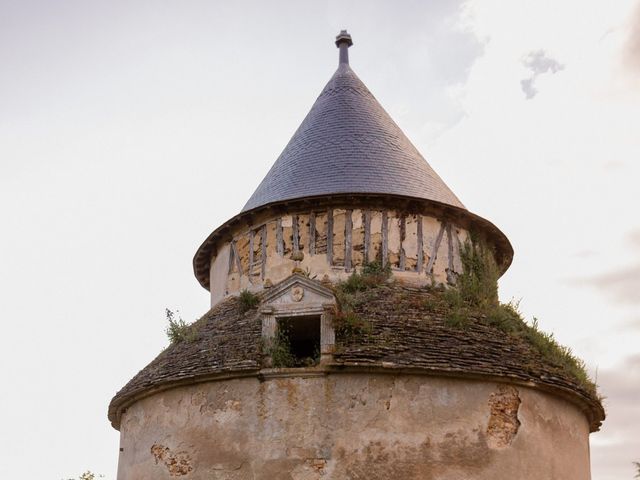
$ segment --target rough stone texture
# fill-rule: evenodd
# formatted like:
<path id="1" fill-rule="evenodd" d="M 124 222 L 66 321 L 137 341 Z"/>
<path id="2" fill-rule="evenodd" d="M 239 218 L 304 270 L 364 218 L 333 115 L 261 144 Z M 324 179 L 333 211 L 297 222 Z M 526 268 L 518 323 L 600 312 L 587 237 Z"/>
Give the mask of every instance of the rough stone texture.
<path id="1" fill-rule="evenodd" d="M 237 236 L 248 234 L 250 227 L 254 230 L 266 225 L 267 245 L 279 245 L 278 255 L 288 257 L 292 252 L 293 228 L 292 215 L 300 215 L 304 218 L 298 225 L 303 252 L 318 255 L 325 254 L 330 258 L 333 235 L 326 237 L 333 218 L 326 217 L 328 211 L 352 210 L 352 237 L 358 237 L 359 222 L 357 211 L 369 211 L 371 215 L 370 231 L 371 251 L 370 259 L 375 259 L 385 236 L 381 229 L 386 225 L 379 213 L 387 214 L 387 227 L 393 228 L 398 222 L 389 223 L 389 217 L 399 213 L 407 216 L 420 215 L 423 221 L 423 245 L 430 245 L 434 239 L 428 230 L 435 227 L 437 233 L 439 228 L 425 221 L 430 218 L 435 222 L 450 224 L 465 237 L 465 232 L 474 231 L 494 252 L 501 273 L 507 270 L 513 258 L 513 250 L 506 236 L 490 222 L 462 208 L 407 197 L 364 194 L 337 194 L 330 197 L 317 197 L 287 201 L 280 204 L 262 207 L 237 215 L 213 231 L 199 248 L 193 260 L 194 272 L 201 285 L 207 289 L 220 288 L 211 275 L 212 262 L 224 253 L 225 246 L 233 239 L 239 240 Z M 316 215 L 316 242 L 318 247 L 312 252 L 303 237 L 311 223 L 311 213 Z M 438 277 L 449 266 L 435 264 L 432 272 Z M 415 232 L 417 242 L 417 226 L 409 225 L 409 237 Z M 354 245 L 351 252 L 352 258 L 356 258 L 359 245 Z M 447 250 L 449 240 L 445 240 L 439 247 Z M 232 270 L 241 270 L 232 260 L 231 265 Z M 267 267 L 275 257 L 267 255 Z M 414 248 L 411 239 L 405 248 Z M 274 220 L 282 222 L 279 229 Z M 415 258 L 416 251 L 407 258 Z M 415 263 L 417 260 L 409 260 L 408 264 Z M 384 255 L 389 255 L 388 248 Z"/>
<path id="2" fill-rule="evenodd" d="M 194 326 L 195 339 L 171 345 L 114 396 L 108 417 L 122 433 L 118 480 L 207 479 L 297 480 L 342 479 L 483 479 L 589 480 L 589 432 L 597 429 L 604 416 L 601 404 L 590 391 L 524 341 L 493 328 L 479 315 L 468 319 L 464 330 L 448 327 L 441 293 L 423 288 L 426 283 L 454 283 L 461 266 L 458 247 L 469 231 L 478 234 L 493 250 L 501 273 L 507 269 L 514 253 L 508 240 L 493 224 L 467 211 L 404 135 L 346 63 L 346 45 L 341 46 L 341 64 L 296 133 L 241 213 L 220 226 L 207 238 L 194 257 L 194 271 L 202 287 L 211 288 L 213 308 Z M 293 267 L 323 280 L 324 291 L 307 278 L 303 283 L 321 297 L 313 311 L 321 314 L 321 362 L 316 368 L 267 369 L 261 348 L 268 332 L 275 333 L 277 308 L 292 314 L 289 303 L 303 300 L 286 281 Z M 331 322 L 346 321 L 343 312 L 335 311 L 329 282 L 343 279 L 353 267 L 379 256 L 394 268 L 394 283 L 355 294 L 353 317 L 368 328 L 337 330 Z M 245 288 L 264 292 L 262 309 L 240 314 L 237 298 L 226 298 Z"/>
<path id="3" fill-rule="evenodd" d="M 353 71 L 347 64 L 341 64 L 321 93 L 309 113 L 243 209 L 247 211 L 271 203 L 295 198 L 342 193 L 373 193 L 394 194 L 435 201 L 461 208 L 465 207 L 425 160 Z"/>
<path id="4" fill-rule="evenodd" d="M 266 278 L 272 283 L 280 282 L 290 275 L 295 264 L 291 257 L 293 250 L 304 252 L 304 257 L 300 266 L 311 275 L 321 279 L 326 274 L 332 282 L 344 279 L 355 269 L 363 265 L 365 247 L 371 252 L 369 260 L 383 260 L 391 265 L 394 274 L 415 285 L 429 285 L 441 283 L 454 283 L 456 274 L 462 273 L 459 248 L 468 236 L 465 230 L 449 222 L 424 215 L 413 214 L 400 210 L 386 209 L 386 237 L 382 236 L 383 222 L 383 211 L 370 210 L 336 208 L 329 210 L 333 226 L 331 262 L 326 256 L 326 222 L 327 212 L 315 212 L 314 224 L 311 228 L 311 212 L 273 217 L 259 223 L 239 228 L 230 241 L 221 245 L 210 266 L 210 289 L 212 306 L 227 296 L 236 294 L 243 289 L 258 291 L 262 289 Z M 367 237 L 364 233 L 364 214 L 371 216 Z M 314 233 L 315 244 L 312 249 L 310 243 L 312 229 Z M 266 241 L 263 247 L 261 230 L 264 226 Z M 281 238 L 276 233 L 279 225 L 282 230 Z M 446 229 L 447 233 L 439 237 L 439 232 Z M 229 259 L 229 250 L 236 253 Z M 383 259 L 383 251 L 388 254 Z"/>
<path id="5" fill-rule="evenodd" d="M 510 445 L 515 437 L 521 424 L 518 418 L 518 412 L 521 402 L 517 389 L 511 386 L 501 386 L 498 390 L 491 394 L 489 401 L 491 412 L 487 428 L 487 444 L 493 448 L 504 448 Z"/>
<path id="6" fill-rule="evenodd" d="M 524 387 L 520 388 L 521 405 L 518 413 L 522 424 L 508 446 L 498 450 L 490 446 L 486 432 L 492 416 L 491 397 L 501 386 L 493 383 L 410 375 L 332 374 L 312 376 L 248 378 L 206 383 L 167 390 L 141 400 L 129 407 L 122 420 L 118 480 L 159 480 L 177 478 L 163 461 L 157 461 L 158 453 L 166 459 L 167 452 L 181 452 L 182 460 L 179 478 L 203 480 L 299 480 L 344 479 L 381 480 L 457 480 L 464 478 L 495 480 L 507 479 L 589 480 L 588 424 L 583 414 L 570 402 Z"/>
<path id="7" fill-rule="evenodd" d="M 419 372 L 431 375 L 469 376 L 535 385 L 568 397 L 581 405 L 592 430 L 597 430 L 605 415 L 600 402 L 562 369 L 552 364 L 522 339 L 507 334 L 489 325 L 480 318 L 471 318 L 467 327 L 460 329 L 448 327 L 445 321 L 446 310 L 439 299 L 442 294 L 435 290 L 406 287 L 396 283 L 366 291 L 360 296 L 356 312 L 359 317 L 370 323 L 372 330 L 365 335 L 345 337 L 337 333 L 334 360 L 327 369 L 360 369 L 364 368 Z M 163 388 L 186 382 L 195 382 L 223 375 L 257 374 L 261 367 L 261 318 L 257 309 L 240 315 L 237 298 L 231 297 L 219 304 L 197 322 L 198 335 L 195 341 L 171 345 L 128 383 L 112 400 L 108 415 L 115 427 L 119 426 L 119 413 L 136 399 Z"/>
<path id="8" fill-rule="evenodd" d="M 171 477 L 177 477 L 187 475 L 193 470 L 190 456 L 187 452 L 183 451 L 175 453 L 169 448 L 159 444 L 155 444 L 150 447 L 150 452 L 153 456 L 157 466 L 160 462 L 166 467 L 167 471 Z"/>
<path id="9" fill-rule="evenodd" d="M 490 325 L 481 317 L 470 317 L 468 325 L 461 329 L 448 327 L 445 320 L 449 308 L 442 302 L 441 292 L 436 289 L 422 289 L 393 284 L 362 292 L 356 310 L 357 315 L 371 324 L 371 332 L 361 337 L 337 339 L 338 347 L 334 357 L 338 364 L 363 366 L 372 365 L 384 365 L 388 368 L 413 368 L 427 371 L 498 376 L 508 379 L 531 382 L 572 392 L 591 405 L 592 429 L 597 430 L 605 414 L 599 401 L 592 392 L 586 390 L 562 368 L 551 363 L 523 339 L 506 333 Z"/>

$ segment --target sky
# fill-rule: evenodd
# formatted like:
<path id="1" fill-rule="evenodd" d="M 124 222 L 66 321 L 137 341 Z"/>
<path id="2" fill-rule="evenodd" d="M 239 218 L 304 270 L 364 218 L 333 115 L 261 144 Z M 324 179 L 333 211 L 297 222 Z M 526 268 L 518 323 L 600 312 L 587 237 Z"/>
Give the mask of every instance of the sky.
<path id="1" fill-rule="evenodd" d="M 509 238 L 515 250 L 513 264 L 500 281 L 501 300 L 519 299 L 521 310 L 584 359 L 606 398 L 608 417 L 601 431 L 590 436 L 593 480 L 633 479 L 633 461 L 640 461 L 640 143 L 640 2 L 636 0 L 547 0 L 313 1 L 248 2 L 184 1 L 0 0 L 0 309 L 2 313 L 0 479 L 70 479 L 89 469 L 116 480 L 119 435 L 106 420 L 107 406 L 114 393 L 166 346 L 164 308 L 177 309 L 188 322 L 208 311 L 208 294 L 193 277 L 191 261 L 198 246 L 214 228 L 238 213 L 296 129 L 337 66 L 336 34 L 346 27 L 353 36 L 350 65 L 468 209 L 494 222 Z"/>

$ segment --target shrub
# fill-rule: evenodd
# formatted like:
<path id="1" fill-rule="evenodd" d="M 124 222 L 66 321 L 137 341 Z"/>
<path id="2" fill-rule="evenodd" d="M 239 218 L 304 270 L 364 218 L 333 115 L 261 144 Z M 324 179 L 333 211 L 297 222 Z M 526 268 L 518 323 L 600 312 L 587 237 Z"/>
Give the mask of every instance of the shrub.
<path id="1" fill-rule="evenodd" d="M 371 333 L 372 329 L 371 322 L 364 320 L 352 311 L 348 311 L 344 312 L 337 312 L 334 318 L 334 327 L 337 334 L 347 338 L 352 338 L 356 336 L 367 335 Z"/>
<path id="2" fill-rule="evenodd" d="M 596 386 L 589 377 L 584 362 L 573 354 L 570 348 L 560 345 L 551 334 L 540 331 L 536 317 L 529 325 L 524 319 L 519 309 L 519 302 L 511 302 L 503 304 L 498 301 L 498 284 L 499 270 L 494 259 L 493 252 L 481 241 L 471 234 L 471 240 L 464 243 L 460 250 L 463 272 L 457 277 L 456 286 L 448 289 L 444 294 L 444 300 L 448 307 L 445 323 L 448 327 L 463 328 L 467 326 L 471 317 L 479 315 L 484 317 L 489 324 L 506 333 L 523 339 L 552 364 L 562 369 L 573 378 L 584 388 L 591 393 L 596 394 Z"/>
<path id="3" fill-rule="evenodd" d="M 240 292 L 239 299 L 239 310 L 241 314 L 243 314 L 248 311 L 254 308 L 259 304 L 260 300 L 258 295 L 245 289 Z"/>
<path id="4" fill-rule="evenodd" d="M 291 352 L 289 340 L 285 333 L 279 329 L 278 329 L 275 336 L 272 338 L 264 340 L 264 352 L 270 357 L 274 368 L 288 368 L 296 366 L 296 358 Z"/>
<path id="5" fill-rule="evenodd" d="M 354 272 L 345 280 L 338 285 L 339 290 L 344 293 L 350 294 L 367 289 L 368 287 L 363 278 L 359 273 Z"/>
<path id="6" fill-rule="evenodd" d="M 552 364 L 562 369 L 586 390 L 597 396 L 597 387 L 588 375 L 584 361 L 574 355 L 571 349 L 558 343 L 553 334 L 540 330 L 537 318 L 533 317 L 531 324 L 526 321 L 519 310 L 517 302 L 510 302 L 506 304 L 500 304 L 490 309 L 487 313 L 487 320 L 490 324 L 504 332 L 523 339 Z"/>
<path id="7" fill-rule="evenodd" d="M 521 330 L 526 324 L 519 310 L 519 302 L 512 301 L 505 304 L 501 303 L 490 308 L 485 309 L 486 318 L 489 324 L 507 333 L 516 333 Z"/>
<path id="8" fill-rule="evenodd" d="M 445 325 L 449 327 L 458 329 L 463 328 L 467 326 L 469 322 L 469 317 L 466 309 L 451 309 L 445 317 Z"/>
<path id="9" fill-rule="evenodd" d="M 95 480 L 99 478 L 104 478 L 104 475 L 100 474 L 96 474 L 90 471 L 87 471 L 83 473 L 78 477 L 78 480 Z M 75 480 L 73 479 L 67 479 L 70 480 Z"/>
<path id="10" fill-rule="evenodd" d="M 308 278 L 313 280 L 317 278 L 317 274 L 312 275 L 309 267 L 305 267 L 307 268 L 301 274 Z"/>
<path id="11" fill-rule="evenodd" d="M 359 293 L 377 287 L 386 282 L 391 275 L 391 270 L 389 264 L 384 267 L 378 262 L 368 262 L 364 264 L 360 273 L 355 271 L 345 280 L 341 282 L 336 286 L 335 291 L 336 297 L 341 311 L 349 311 L 358 306 L 359 301 L 363 298 Z"/>
<path id="12" fill-rule="evenodd" d="M 488 248 L 484 242 L 479 241 L 472 235 L 470 240 L 468 240 L 460 247 L 460 256 L 463 267 L 463 273 L 459 275 L 456 280 L 457 289 L 464 300 L 476 306 L 483 307 L 495 306 L 498 302 L 498 292 L 497 281 L 499 277 L 499 270 L 495 261 L 493 252 Z"/>
<path id="13" fill-rule="evenodd" d="M 378 286 L 386 282 L 391 275 L 391 269 L 389 264 L 383 267 L 381 262 L 375 261 L 363 263 L 360 274 L 355 271 L 344 281 L 339 284 L 338 287 L 343 293 L 354 293 Z"/>
<path id="14" fill-rule="evenodd" d="M 354 310 L 367 300 L 368 296 L 366 292 L 387 282 L 391 275 L 391 268 L 389 264 L 382 266 L 381 261 L 365 262 L 359 272 L 355 271 L 344 281 L 339 283 L 335 289 L 335 293 L 338 305 L 338 310 L 335 315 L 334 322 L 337 333 L 345 337 L 352 337 L 371 333 L 372 329 L 371 322 L 361 319 Z"/>
<path id="15" fill-rule="evenodd" d="M 176 319 L 173 311 L 166 309 L 166 317 L 169 325 L 166 327 L 165 331 L 170 342 L 172 344 L 178 343 L 184 341 L 194 341 L 197 337 L 197 332 L 193 324 L 187 324 L 180 316 Z"/>
<path id="16" fill-rule="evenodd" d="M 362 276 L 372 278 L 377 278 L 382 283 L 388 279 L 391 275 L 391 268 L 390 263 L 386 263 L 383 267 L 381 260 L 377 260 L 372 262 L 365 262 L 362 267 Z"/>
<path id="17" fill-rule="evenodd" d="M 538 326 L 538 320 L 534 317 L 531 326 L 523 321 L 524 325 L 524 336 L 540 353 L 553 363 L 562 367 L 566 370 L 586 389 L 596 395 L 597 387 L 590 378 L 586 370 L 586 366 L 583 360 L 574 355 L 570 347 L 564 346 L 557 342 L 552 333 L 547 333 L 540 330 Z"/>

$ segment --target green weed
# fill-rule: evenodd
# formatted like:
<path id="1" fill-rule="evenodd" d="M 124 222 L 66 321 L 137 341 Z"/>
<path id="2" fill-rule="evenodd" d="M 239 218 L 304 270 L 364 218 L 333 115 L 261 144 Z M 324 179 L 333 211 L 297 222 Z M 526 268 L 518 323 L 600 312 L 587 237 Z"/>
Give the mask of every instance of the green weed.
<path id="1" fill-rule="evenodd" d="M 472 316 L 483 316 L 489 324 L 506 333 L 523 339 L 551 363 L 562 369 L 577 381 L 586 390 L 596 394 L 596 386 L 587 373 L 585 363 L 572 353 L 571 348 L 560 345 L 552 334 L 541 331 L 535 317 L 530 325 L 524 319 L 519 309 L 519 302 L 500 303 L 498 299 L 498 283 L 499 271 L 495 262 L 493 252 L 482 242 L 472 235 L 470 240 L 464 243 L 460 249 L 463 272 L 457 277 L 456 286 L 448 289 L 443 296 L 449 310 L 445 318 L 445 325 L 456 328 L 465 328 Z"/>
<path id="2" fill-rule="evenodd" d="M 197 339 L 197 331 L 193 324 L 186 323 L 178 314 L 177 319 L 174 312 L 168 309 L 165 310 L 168 325 L 165 330 L 167 336 L 171 344 L 179 343 L 185 341 L 190 342 Z"/>
<path id="3" fill-rule="evenodd" d="M 264 352 L 271 358 L 272 366 L 275 368 L 289 368 L 297 366 L 295 356 L 291 353 L 291 349 L 289 340 L 285 333 L 278 329 L 274 338 L 264 339 Z"/>
<path id="4" fill-rule="evenodd" d="M 241 314 L 243 314 L 248 311 L 256 307 L 260 303 L 260 299 L 258 295 L 245 289 L 240 292 L 239 299 L 239 310 Z"/>

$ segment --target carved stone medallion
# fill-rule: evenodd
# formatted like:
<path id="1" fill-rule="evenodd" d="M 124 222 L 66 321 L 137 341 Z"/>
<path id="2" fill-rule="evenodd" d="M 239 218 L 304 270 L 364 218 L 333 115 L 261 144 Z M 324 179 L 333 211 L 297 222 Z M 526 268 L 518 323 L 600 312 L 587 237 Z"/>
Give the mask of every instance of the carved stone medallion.
<path id="1" fill-rule="evenodd" d="M 291 295 L 292 299 L 296 302 L 300 302 L 304 296 L 304 291 L 303 287 L 299 285 L 296 285 L 292 287 L 291 291 Z"/>

